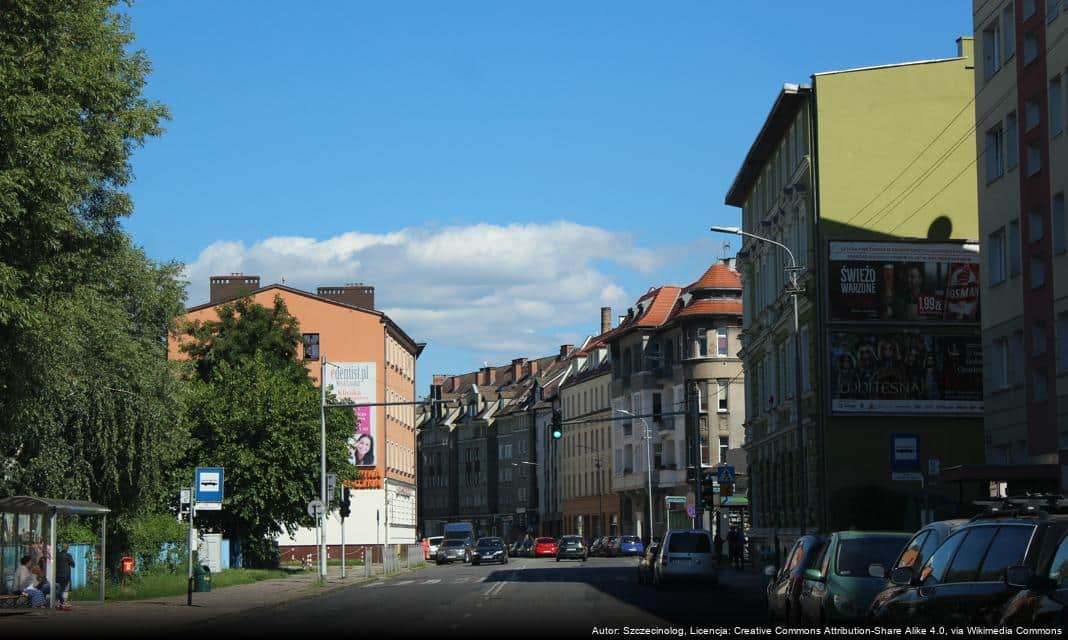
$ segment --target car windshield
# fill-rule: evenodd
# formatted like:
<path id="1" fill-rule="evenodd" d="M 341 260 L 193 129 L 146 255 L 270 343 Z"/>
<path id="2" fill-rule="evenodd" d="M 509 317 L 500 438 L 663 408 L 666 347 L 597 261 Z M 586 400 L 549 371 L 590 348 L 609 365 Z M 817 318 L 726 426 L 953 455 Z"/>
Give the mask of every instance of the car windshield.
<path id="1" fill-rule="evenodd" d="M 874 563 L 881 564 L 884 568 L 890 567 L 902 549 L 906 541 L 899 537 L 872 537 L 868 538 L 848 539 L 840 542 L 837 556 L 836 573 L 841 576 L 852 577 L 869 577 L 868 567 Z"/>
<path id="2" fill-rule="evenodd" d="M 668 544 L 668 553 L 711 553 L 711 547 L 708 534 L 678 532 L 680 533 L 671 533 Z"/>
<path id="3" fill-rule="evenodd" d="M 632 536 L 628 535 L 621 538 L 621 543 L 636 543 L 641 542 L 637 536 Z"/>
<path id="4" fill-rule="evenodd" d="M 566 536 L 560 539 L 562 543 L 573 544 L 577 544 L 575 543 L 581 544 L 581 538 L 574 536 Z"/>
<path id="5" fill-rule="evenodd" d="M 440 537 L 432 537 L 428 539 L 429 544 L 436 545 L 441 543 L 443 539 L 443 538 L 439 536 Z"/>
<path id="6" fill-rule="evenodd" d="M 465 541 L 457 539 L 446 540 L 444 544 L 447 547 L 461 547 L 465 546 Z"/>
<path id="7" fill-rule="evenodd" d="M 544 538 L 539 538 L 536 540 L 537 544 L 551 544 L 555 542 L 555 539 L 550 537 L 542 537 Z"/>
<path id="8" fill-rule="evenodd" d="M 478 541 L 477 546 L 480 548 L 497 548 L 502 546 L 501 540 L 495 539 L 482 539 Z"/>

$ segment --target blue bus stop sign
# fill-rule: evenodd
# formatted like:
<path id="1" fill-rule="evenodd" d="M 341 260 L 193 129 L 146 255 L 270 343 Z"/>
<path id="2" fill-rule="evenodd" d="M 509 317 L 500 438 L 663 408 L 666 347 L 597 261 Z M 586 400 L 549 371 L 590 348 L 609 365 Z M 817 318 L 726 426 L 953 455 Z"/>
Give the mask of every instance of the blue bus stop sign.
<path id="1" fill-rule="evenodd" d="M 224 492 L 224 472 L 223 468 L 204 468 L 198 467 L 195 471 L 195 499 L 197 503 L 222 503 Z"/>

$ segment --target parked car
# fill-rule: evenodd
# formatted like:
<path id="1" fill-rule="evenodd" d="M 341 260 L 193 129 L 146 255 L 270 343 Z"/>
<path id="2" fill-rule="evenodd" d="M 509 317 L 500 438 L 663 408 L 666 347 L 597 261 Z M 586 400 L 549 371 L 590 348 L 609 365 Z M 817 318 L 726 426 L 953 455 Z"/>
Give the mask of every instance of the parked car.
<path id="1" fill-rule="evenodd" d="M 799 601 L 804 579 L 804 571 L 813 566 L 826 541 L 822 535 L 805 535 L 798 538 L 790 550 L 786 562 L 774 576 L 767 588 L 768 620 L 783 620 L 793 623 L 799 622 L 800 616 Z"/>
<path id="2" fill-rule="evenodd" d="M 562 559 L 579 559 L 585 562 L 588 556 L 587 548 L 582 538 L 576 535 L 570 535 L 561 537 L 556 554 L 556 559 L 558 562 Z"/>
<path id="3" fill-rule="evenodd" d="M 613 557 L 618 554 L 619 536 L 608 536 L 600 550 L 603 557 Z"/>
<path id="4" fill-rule="evenodd" d="M 1022 588 L 1006 603 L 1001 612 L 999 625 L 1006 628 L 1021 627 L 1068 628 L 1068 536 L 1055 532 L 1045 536 L 1043 548 L 1039 552 L 1039 559 L 1034 571 L 1030 566 L 1007 569 L 1006 582 L 1011 586 Z"/>
<path id="5" fill-rule="evenodd" d="M 607 536 L 601 536 L 593 541 L 590 545 L 588 550 L 590 556 L 597 556 L 601 554 L 602 547 L 607 540 Z"/>
<path id="6" fill-rule="evenodd" d="M 711 584 L 718 584 L 718 564 L 714 555 L 712 535 L 706 530 L 669 530 L 666 535 L 653 571 L 653 583 L 658 586 L 671 582 L 697 582 Z"/>
<path id="7" fill-rule="evenodd" d="M 508 553 L 502 539 L 498 537 L 484 537 L 479 539 L 470 555 L 472 565 L 478 565 L 482 562 L 499 562 L 505 565 L 508 561 Z"/>
<path id="8" fill-rule="evenodd" d="M 439 547 L 436 559 L 437 564 L 441 564 L 450 563 L 455 561 L 468 562 L 470 559 L 470 545 L 469 541 L 465 539 L 454 538 L 443 540 Z"/>
<path id="9" fill-rule="evenodd" d="M 556 555 L 558 546 L 555 538 L 549 537 L 540 537 L 535 539 L 533 547 L 533 557 L 555 557 Z"/>
<path id="10" fill-rule="evenodd" d="M 1035 580 L 1046 563 L 1045 557 L 1061 543 L 1068 529 L 1068 517 L 1027 515 L 1011 511 L 1000 517 L 977 517 L 951 534 L 926 562 L 918 573 L 908 566 L 895 569 L 890 576 L 892 584 L 903 588 L 892 597 L 886 598 L 872 616 L 872 622 L 881 625 L 923 625 L 936 624 L 950 626 L 979 625 L 991 627 L 999 626 L 1003 618 L 1014 618 L 1018 613 L 1006 608 L 1023 590 L 1035 587 L 1040 591 L 1048 589 L 1048 575 L 1045 581 Z"/>
<path id="11" fill-rule="evenodd" d="M 444 538 L 441 536 L 432 536 L 428 538 L 428 554 L 429 558 L 436 558 L 439 547 Z"/>
<path id="12" fill-rule="evenodd" d="M 955 519 L 933 522 L 925 526 L 915 533 L 902 550 L 892 566 L 888 569 L 882 590 L 875 596 L 870 605 L 867 616 L 870 621 L 876 610 L 886 601 L 896 595 L 906 587 L 897 586 L 890 582 L 890 575 L 896 569 L 903 567 L 911 567 L 916 575 L 933 553 L 945 540 L 951 534 L 968 521 L 963 519 Z"/>
<path id="13" fill-rule="evenodd" d="M 844 531 L 832 534 L 824 546 L 814 566 L 805 570 L 799 605 L 801 617 L 804 622 L 822 627 L 829 623 L 864 621 L 874 596 L 882 590 L 889 568 L 909 540 L 909 533 Z"/>
<path id="14" fill-rule="evenodd" d="M 628 556 L 629 555 L 640 556 L 644 554 L 644 545 L 638 536 L 632 535 L 624 535 L 619 538 L 618 549 L 618 555 Z"/>
<path id="15" fill-rule="evenodd" d="M 641 584 L 653 583 L 653 568 L 660 550 L 660 541 L 654 540 L 643 553 L 638 565 L 638 582 Z"/>

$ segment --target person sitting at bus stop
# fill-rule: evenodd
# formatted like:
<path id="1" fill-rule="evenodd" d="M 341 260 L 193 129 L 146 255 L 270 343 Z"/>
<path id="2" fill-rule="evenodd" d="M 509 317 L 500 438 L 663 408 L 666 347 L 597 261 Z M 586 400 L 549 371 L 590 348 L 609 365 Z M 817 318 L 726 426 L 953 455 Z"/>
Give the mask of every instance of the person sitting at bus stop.
<path id="1" fill-rule="evenodd" d="M 38 577 L 32 567 L 32 557 L 29 555 L 22 555 L 19 566 L 16 571 L 14 579 L 14 590 L 25 595 L 30 599 L 30 603 L 32 607 L 43 607 L 45 602 L 45 597 L 41 590 L 37 587 L 38 583 Z"/>

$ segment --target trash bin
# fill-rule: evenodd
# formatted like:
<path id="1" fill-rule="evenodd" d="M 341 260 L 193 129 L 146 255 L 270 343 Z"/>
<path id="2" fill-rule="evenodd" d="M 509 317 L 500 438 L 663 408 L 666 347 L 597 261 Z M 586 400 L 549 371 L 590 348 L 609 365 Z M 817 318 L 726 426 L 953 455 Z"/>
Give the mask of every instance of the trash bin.
<path id="1" fill-rule="evenodd" d="M 211 592 L 212 580 L 210 567 L 206 565 L 200 565 L 198 564 L 194 566 L 195 592 Z"/>

